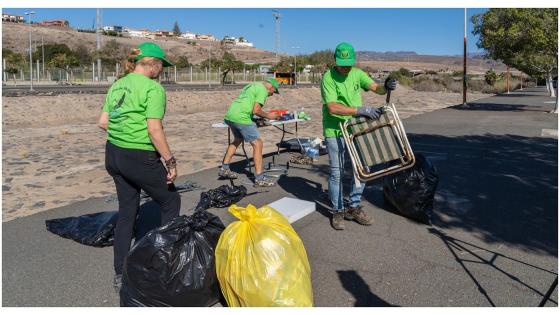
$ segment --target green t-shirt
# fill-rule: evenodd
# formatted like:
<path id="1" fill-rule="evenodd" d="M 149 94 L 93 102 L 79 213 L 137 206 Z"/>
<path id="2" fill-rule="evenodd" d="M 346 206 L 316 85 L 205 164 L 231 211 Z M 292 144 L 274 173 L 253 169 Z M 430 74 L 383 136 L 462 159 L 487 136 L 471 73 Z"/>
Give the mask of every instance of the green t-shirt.
<path id="1" fill-rule="evenodd" d="M 268 96 L 268 91 L 262 82 L 256 82 L 245 86 L 237 98 L 232 103 L 229 107 L 224 119 L 239 124 L 248 125 L 253 124 L 252 118 L 253 114 L 253 108 L 255 103 L 259 103 L 263 107 Z"/>
<path id="2" fill-rule="evenodd" d="M 321 91 L 323 106 L 323 131 L 325 137 L 338 137 L 342 136 L 339 125 L 339 123 L 351 118 L 353 116 L 329 114 L 327 104 L 331 102 L 339 103 L 351 107 L 358 107 L 362 106 L 362 99 L 361 94 L 362 90 L 367 90 L 370 84 L 374 82 L 363 70 L 353 67 L 347 76 L 343 76 L 337 72 L 333 67 L 325 72 L 321 84 Z"/>
<path id="3" fill-rule="evenodd" d="M 152 152 L 156 150 L 149 136 L 147 126 L 147 118 L 153 118 L 162 119 L 165 113 L 166 105 L 166 96 L 164 88 L 157 82 L 141 74 L 131 73 L 116 81 L 109 90 L 103 108 L 103 112 L 109 112 L 109 122 L 107 131 L 108 137 L 108 141 L 115 145 L 123 148 L 147 150 Z"/>

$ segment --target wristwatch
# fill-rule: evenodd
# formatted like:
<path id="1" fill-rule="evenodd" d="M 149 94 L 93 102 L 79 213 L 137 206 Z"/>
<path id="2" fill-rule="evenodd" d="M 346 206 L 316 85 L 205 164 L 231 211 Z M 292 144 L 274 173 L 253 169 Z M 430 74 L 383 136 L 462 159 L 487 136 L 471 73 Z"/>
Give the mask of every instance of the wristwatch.
<path id="1" fill-rule="evenodd" d="M 165 164 L 167 169 L 173 168 L 177 168 L 176 167 L 177 162 L 174 156 L 173 156 L 167 160 L 165 160 Z"/>

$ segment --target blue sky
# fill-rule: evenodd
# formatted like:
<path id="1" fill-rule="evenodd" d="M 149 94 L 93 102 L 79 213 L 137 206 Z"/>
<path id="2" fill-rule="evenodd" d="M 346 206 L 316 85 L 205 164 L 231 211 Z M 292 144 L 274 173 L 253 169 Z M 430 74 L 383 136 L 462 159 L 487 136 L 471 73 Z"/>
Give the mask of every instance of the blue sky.
<path id="1" fill-rule="evenodd" d="M 333 48 L 341 41 L 352 43 L 358 51 L 415 51 L 420 54 L 443 55 L 462 55 L 463 45 L 463 9 L 458 8 L 442 9 L 427 8 L 415 9 L 352 8 L 334 9 L 322 8 L 316 9 L 284 8 L 279 10 L 282 16 L 280 30 L 280 51 L 290 54 L 308 53 L 318 50 Z M 197 33 L 210 33 L 220 38 L 226 35 L 245 37 L 259 48 L 274 51 L 274 25 L 271 8 L 253 9 L 209 9 L 129 8 L 125 9 L 110 8 L 102 10 L 102 25 L 121 25 L 133 28 L 164 29 L 171 30 L 176 20 L 182 31 L 191 31 Z M 33 16 L 33 20 L 66 19 L 73 28 L 91 28 L 94 22 L 96 9 L 77 8 L 73 9 L 51 8 L 32 8 L 38 13 Z M 472 25 L 468 19 L 467 31 L 469 52 L 481 52 L 476 46 L 476 39 L 472 34 Z M 3 8 L 3 12 L 21 15 L 30 9 L 11 8 Z M 474 14 L 483 12 L 487 9 L 471 9 L 467 12 L 469 18 Z M 291 48 L 299 45 L 299 49 Z"/>

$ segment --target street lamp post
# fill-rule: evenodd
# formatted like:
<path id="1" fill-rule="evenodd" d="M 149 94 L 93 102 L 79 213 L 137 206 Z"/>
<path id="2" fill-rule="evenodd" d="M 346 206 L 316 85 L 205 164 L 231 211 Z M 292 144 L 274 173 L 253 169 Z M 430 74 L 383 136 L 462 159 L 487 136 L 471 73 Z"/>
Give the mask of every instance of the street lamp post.
<path id="1" fill-rule="evenodd" d="M 465 8 L 464 11 L 464 46 L 463 67 L 463 106 L 466 107 L 468 106 L 467 101 L 467 8 Z"/>
<path id="2" fill-rule="evenodd" d="M 29 12 L 25 12 L 24 14 L 29 16 L 28 20 L 29 28 L 29 60 L 30 80 L 30 91 L 33 91 L 33 72 L 32 53 L 32 38 L 31 19 L 31 15 L 35 14 L 37 12 L 31 11 Z"/>

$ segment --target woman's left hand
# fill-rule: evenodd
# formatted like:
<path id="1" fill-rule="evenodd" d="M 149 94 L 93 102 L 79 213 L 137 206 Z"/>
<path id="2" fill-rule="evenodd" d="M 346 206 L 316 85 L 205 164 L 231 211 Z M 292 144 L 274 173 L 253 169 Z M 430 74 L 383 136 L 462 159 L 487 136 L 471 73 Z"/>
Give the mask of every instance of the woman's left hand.
<path id="1" fill-rule="evenodd" d="M 171 184 L 176 179 L 177 175 L 177 171 L 176 167 L 172 167 L 167 170 L 167 184 Z"/>

